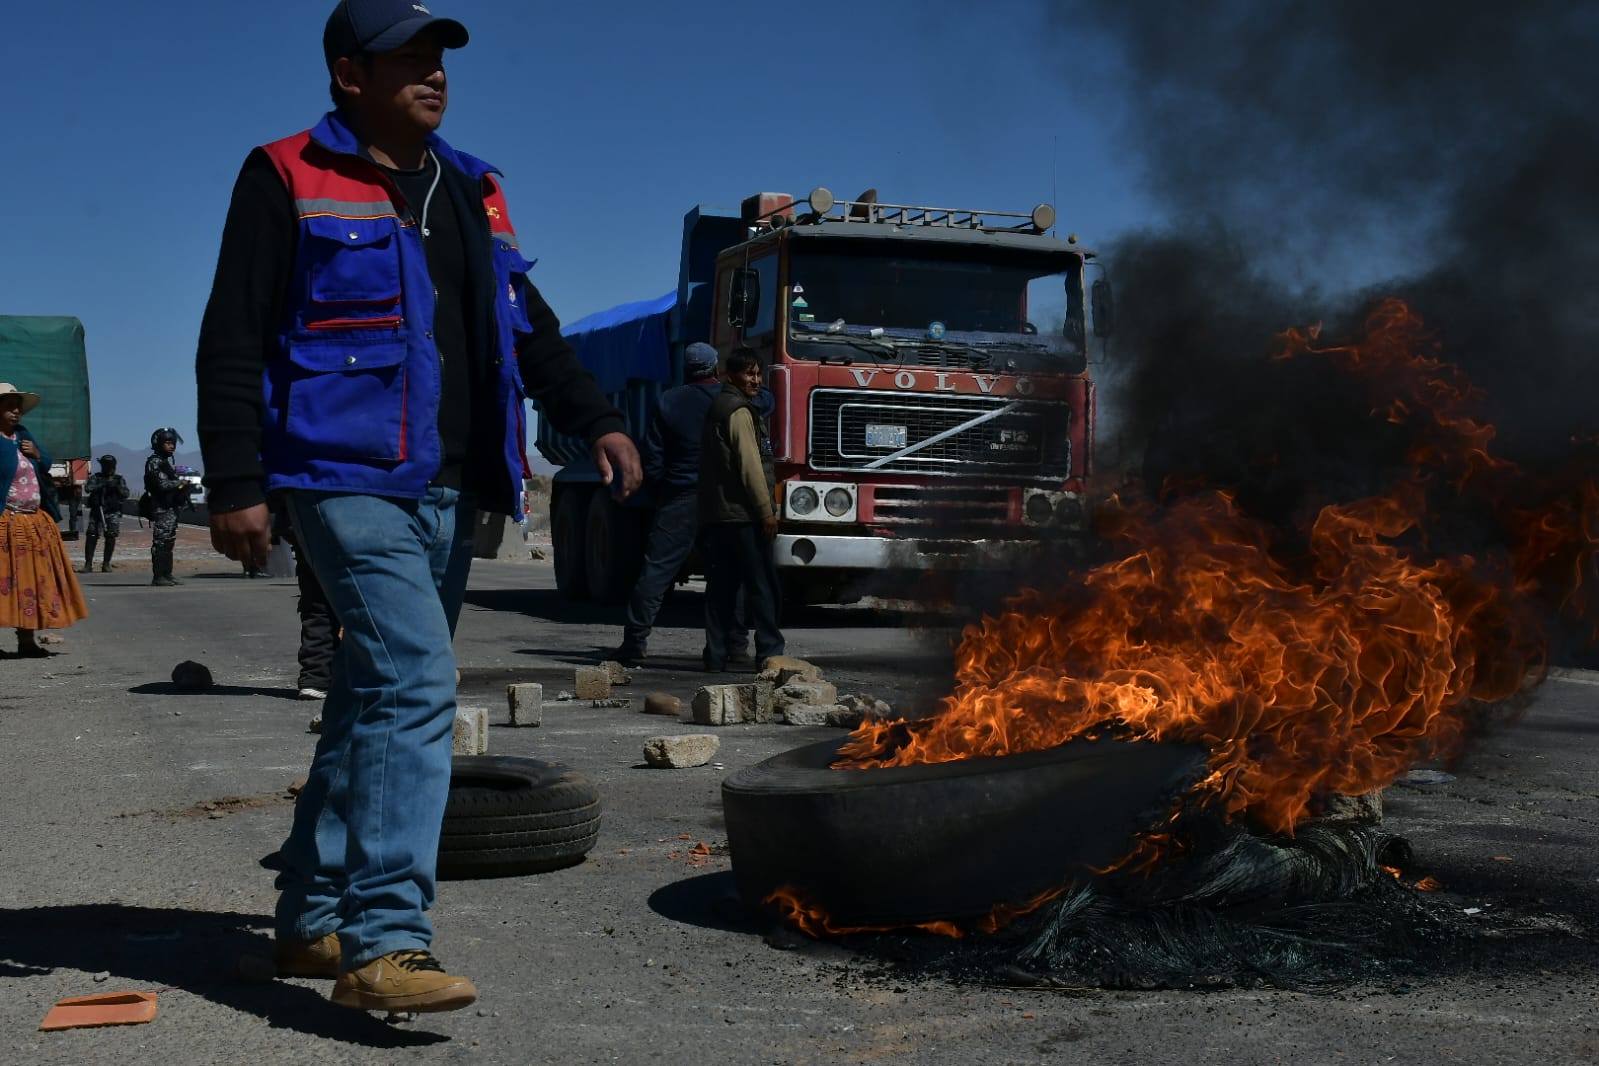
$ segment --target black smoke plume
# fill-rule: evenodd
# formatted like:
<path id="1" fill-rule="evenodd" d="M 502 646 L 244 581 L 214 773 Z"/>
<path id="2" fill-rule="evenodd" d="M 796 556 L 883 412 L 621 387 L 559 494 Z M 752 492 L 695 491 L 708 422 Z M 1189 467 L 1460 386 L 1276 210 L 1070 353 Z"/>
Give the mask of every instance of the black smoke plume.
<path id="1" fill-rule="evenodd" d="M 1293 458 L 1296 438 L 1319 452 L 1355 444 L 1359 462 L 1372 458 L 1356 437 L 1365 420 L 1339 426 L 1341 397 L 1294 394 L 1295 381 L 1261 382 L 1260 361 L 1274 331 L 1321 320 L 1333 334 L 1357 324 L 1363 303 L 1380 295 L 1406 297 L 1436 331 L 1443 350 L 1481 388 L 1503 452 L 1525 464 L 1555 461 L 1572 437 L 1598 432 L 1599 321 L 1599 6 L 1577 0 L 1536 0 L 1513 8 L 1483 1 L 1414 3 L 1373 0 L 1107 4 L 1070 1 L 1050 4 L 1050 17 L 1077 53 L 1099 53 L 1110 73 L 1090 87 L 1125 118 L 1122 143 L 1142 161 L 1144 180 L 1166 209 L 1171 225 L 1114 239 L 1107 249 L 1119 291 L 1120 315 L 1104 430 L 1134 452 L 1174 416 L 1209 425 L 1194 432 L 1218 442 L 1242 422 L 1283 461 Z"/>

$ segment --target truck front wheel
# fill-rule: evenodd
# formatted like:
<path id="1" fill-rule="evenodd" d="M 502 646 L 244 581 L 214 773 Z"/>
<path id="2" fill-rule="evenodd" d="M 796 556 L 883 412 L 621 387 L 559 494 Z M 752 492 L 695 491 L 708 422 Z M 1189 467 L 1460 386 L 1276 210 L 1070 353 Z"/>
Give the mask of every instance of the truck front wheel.
<path id="1" fill-rule="evenodd" d="M 557 589 L 565 599 L 576 601 L 586 600 L 589 595 L 589 583 L 585 558 L 584 531 L 589 504 L 590 488 L 580 485 L 571 485 L 555 489 L 551 506 L 551 535 L 554 559 L 553 563 Z"/>
<path id="2" fill-rule="evenodd" d="M 584 549 L 589 592 L 596 601 L 609 604 L 624 603 L 638 578 L 642 562 L 644 537 L 638 514 L 615 503 L 605 489 L 596 489 L 589 498 Z"/>

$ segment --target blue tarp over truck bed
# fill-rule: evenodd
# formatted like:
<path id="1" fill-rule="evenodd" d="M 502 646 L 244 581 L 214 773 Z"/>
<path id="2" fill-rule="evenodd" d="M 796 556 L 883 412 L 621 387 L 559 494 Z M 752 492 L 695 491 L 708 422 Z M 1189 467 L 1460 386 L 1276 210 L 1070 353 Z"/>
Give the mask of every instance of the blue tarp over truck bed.
<path id="1" fill-rule="evenodd" d="M 583 365 L 593 373 L 602 392 L 623 412 L 630 436 L 641 439 L 661 390 L 675 383 L 676 369 L 670 342 L 671 315 L 677 304 L 676 292 L 652 300 L 629 303 L 597 312 L 563 327 L 562 334 L 573 345 Z M 556 433 L 540 413 L 536 442 L 539 452 L 554 465 L 575 468 L 570 472 L 578 477 L 585 468 L 592 473 L 585 440 Z"/>
<path id="2" fill-rule="evenodd" d="M 656 299 L 623 304 L 593 314 L 565 326 L 561 332 L 576 349 L 582 364 L 593 372 L 602 391 L 624 415 L 627 431 L 636 441 L 642 440 L 662 390 L 681 382 L 681 345 L 694 340 L 711 339 L 712 285 L 718 252 L 746 238 L 746 228 L 738 211 L 702 205 L 685 214 L 677 290 Z M 554 433 L 540 413 L 536 443 L 540 454 L 560 468 L 559 482 L 598 481 L 584 441 Z"/>
<path id="3" fill-rule="evenodd" d="M 91 446 L 90 403 L 84 329 L 76 317 L 0 315 L 0 380 L 42 396 L 40 404 L 24 416 L 24 423 L 55 462 L 89 458 Z"/>

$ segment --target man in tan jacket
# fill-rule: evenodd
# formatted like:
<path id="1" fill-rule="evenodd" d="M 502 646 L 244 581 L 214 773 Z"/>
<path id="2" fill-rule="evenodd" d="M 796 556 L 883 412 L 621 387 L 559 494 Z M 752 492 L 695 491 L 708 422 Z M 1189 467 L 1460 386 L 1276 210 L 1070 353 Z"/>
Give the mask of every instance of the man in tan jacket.
<path id="1" fill-rule="evenodd" d="M 701 657 L 706 671 L 725 670 L 731 634 L 738 631 L 737 593 L 741 585 L 745 589 L 747 618 L 754 631 L 757 662 L 785 652 L 784 637 L 779 627 L 780 591 L 769 547 L 779 531 L 774 501 L 775 477 L 768 432 L 756 403 L 763 382 L 760 364 L 752 350 L 738 349 L 725 362 L 726 385 L 713 402 L 705 424 L 700 459 L 699 512 L 707 570 L 706 645 Z"/>

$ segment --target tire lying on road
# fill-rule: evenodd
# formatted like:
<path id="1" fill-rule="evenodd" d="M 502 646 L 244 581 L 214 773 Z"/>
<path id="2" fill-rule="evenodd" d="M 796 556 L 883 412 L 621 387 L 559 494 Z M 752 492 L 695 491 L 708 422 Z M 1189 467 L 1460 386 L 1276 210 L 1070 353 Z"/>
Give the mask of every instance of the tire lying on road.
<path id="1" fill-rule="evenodd" d="M 450 792 L 442 825 L 437 876 L 442 879 L 480 878 L 544 872 L 578 864 L 597 841 L 602 809 L 596 788 L 586 777 L 561 765 L 524 756 L 454 756 Z"/>
<path id="2" fill-rule="evenodd" d="M 1109 741 L 1079 741 L 1042 751 L 941 763 L 863 770 L 830 768 L 845 737 L 795 749 L 731 775 L 723 784 L 723 803 L 734 874 L 742 900 L 751 910 L 770 910 L 765 900 L 777 888 L 787 888 L 827 912 L 835 927 L 884 927 L 985 917 L 999 904 L 1023 904 L 1115 862 L 1131 851 L 1136 834 L 1157 825 L 1175 797 L 1203 773 L 1206 753 L 1195 747 Z"/>

